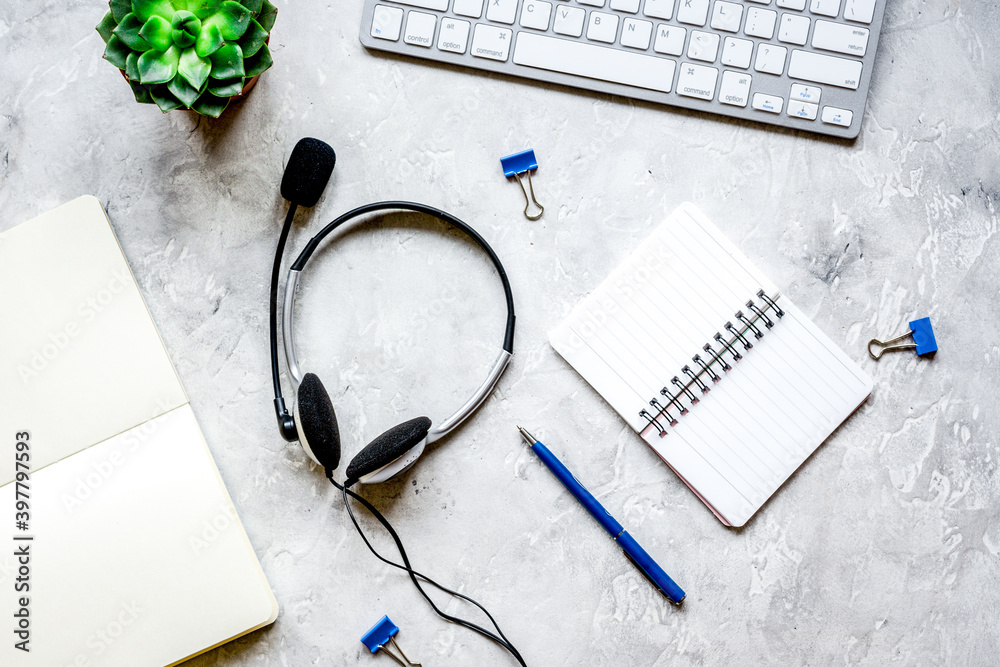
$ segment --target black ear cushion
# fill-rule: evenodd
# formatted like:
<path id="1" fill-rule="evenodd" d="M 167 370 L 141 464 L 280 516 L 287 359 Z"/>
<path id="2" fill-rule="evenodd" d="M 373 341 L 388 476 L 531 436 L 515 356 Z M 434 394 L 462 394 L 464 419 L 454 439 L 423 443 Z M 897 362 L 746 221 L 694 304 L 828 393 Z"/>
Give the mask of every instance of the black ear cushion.
<path id="1" fill-rule="evenodd" d="M 426 417 L 419 417 L 394 426 L 376 438 L 354 457 L 346 471 L 347 479 L 356 480 L 383 467 L 403 455 L 426 437 L 431 425 L 431 420 Z"/>
<path id="2" fill-rule="evenodd" d="M 332 402 L 320 379 L 314 373 L 306 373 L 298 388 L 296 409 L 297 425 L 305 439 L 304 445 L 313 453 L 320 464 L 329 469 L 336 469 L 339 464 L 341 452 L 339 429 Z"/>

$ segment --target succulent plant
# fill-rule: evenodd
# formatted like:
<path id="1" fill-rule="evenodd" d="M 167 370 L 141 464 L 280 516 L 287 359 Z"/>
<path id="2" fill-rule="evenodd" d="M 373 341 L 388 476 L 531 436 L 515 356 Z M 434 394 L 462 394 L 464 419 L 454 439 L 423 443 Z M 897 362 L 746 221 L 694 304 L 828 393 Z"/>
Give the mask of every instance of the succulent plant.
<path id="1" fill-rule="evenodd" d="M 272 59 L 266 43 L 278 10 L 267 0 L 109 0 L 110 10 L 96 28 L 106 43 L 104 58 L 124 72 L 139 103 L 155 103 L 164 112 L 176 109 L 190 109 L 204 115 L 218 117 L 233 97 L 242 93 L 245 83 L 270 67 Z"/>

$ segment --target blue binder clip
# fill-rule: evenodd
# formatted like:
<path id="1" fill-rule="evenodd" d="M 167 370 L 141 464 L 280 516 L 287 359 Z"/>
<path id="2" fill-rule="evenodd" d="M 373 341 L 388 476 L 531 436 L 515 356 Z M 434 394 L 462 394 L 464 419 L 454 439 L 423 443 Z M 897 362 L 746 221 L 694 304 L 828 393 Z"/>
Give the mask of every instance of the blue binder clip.
<path id="1" fill-rule="evenodd" d="M 544 208 L 535 197 L 531 180 L 531 172 L 539 167 L 532 148 L 500 159 L 504 174 L 508 179 L 514 177 L 520 186 L 525 197 L 526 205 L 524 211 L 524 216 L 533 221 L 539 219 L 544 212 Z M 532 203 L 538 208 L 537 213 L 528 214 Z M 521 178 L 525 174 L 528 184 L 528 189 L 526 190 Z"/>
<path id="2" fill-rule="evenodd" d="M 385 615 L 361 638 L 362 642 L 373 654 L 381 650 L 403 667 L 421 667 L 420 663 L 412 662 L 405 654 L 395 641 L 394 636 L 399 632 L 399 628 Z M 399 656 L 394 654 L 387 644 L 391 644 L 394 649 L 399 652 Z"/>
<path id="3" fill-rule="evenodd" d="M 868 353 L 874 360 L 878 360 L 884 352 L 906 349 L 915 349 L 918 356 L 929 354 L 938 350 L 930 318 L 926 317 L 909 322 L 910 331 L 900 336 L 885 342 L 873 339 L 868 342 Z M 894 344 L 912 335 L 913 343 Z M 873 345 L 879 346 L 878 352 L 873 352 Z"/>

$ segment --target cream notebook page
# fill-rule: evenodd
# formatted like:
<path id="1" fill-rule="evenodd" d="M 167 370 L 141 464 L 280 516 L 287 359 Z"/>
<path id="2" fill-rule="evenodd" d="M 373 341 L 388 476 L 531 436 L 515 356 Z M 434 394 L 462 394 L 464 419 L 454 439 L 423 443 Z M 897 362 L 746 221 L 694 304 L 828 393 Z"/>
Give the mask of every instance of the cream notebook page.
<path id="1" fill-rule="evenodd" d="M 0 645 L 0 665 L 81 665 L 159 666 L 173 664 L 273 621 L 278 608 L 100 203 L 92 197 L 82 197 L 0 235 L 0 311 L 6 314 L 0 337 L 0 513 L 8 517 L 0 531 L 0 617 L 9 619 L 9 640 Z M 28 487 L 30 518 L 24 531 L 14 523 L 16 433 L 29 432 L 31 478 Z M 30 599 L 30 653 L 18 650 L 10 632 L 22 595 Z M 30 548 L 28 590 L 14 592 L 21 564 L 13 557 L 15 546 Z"/>
<path id="2" fill-rule="evenodd" d="M 742 526 L 826 438 L 869 396 L 872 386 L 870 378 L 784 296 L 691 204 L 681 206 L 549 335 L 551 344 L 605 399 L 726 525 Z M 751 349 L 725 327 L 731 323 Z M 744 327 L 736 314 L 743 314 L 755 327 Z M 756 319 L 748 301 L 765 314 Z M 775 301 L 771 311 L 761 293 Z"/>

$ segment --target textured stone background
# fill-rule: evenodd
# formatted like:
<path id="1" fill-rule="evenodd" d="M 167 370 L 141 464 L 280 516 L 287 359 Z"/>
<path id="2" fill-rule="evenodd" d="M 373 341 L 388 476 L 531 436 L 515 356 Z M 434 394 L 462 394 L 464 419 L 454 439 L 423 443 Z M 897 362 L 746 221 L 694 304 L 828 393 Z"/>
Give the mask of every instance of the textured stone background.
<path id="1" fill-rule="evenodd" d="M 268 271 L 284 205 L 276 190 L 285 159 L 298 137 L 316 135 L 338 149 L 338 168 L 324 199 L 292 234 L 295 248 L 334 214 L 374 199 L 407 198 L 442 206 L 477 226 L 507 263 L 519 315 L 515 360 L 490 400 L 465 428 L 437 446 L 407 477 L 365 493 L 393 519 L 417 567 L 486 603 L 531 665 L 840 664 L 992 664 L 997 659 L 1000 544 L 998 277 L 997 205 L 1000 198 L 1000 11 L 993 2 L 895 0 L 889 8 L 861 137 L 852 144 L 366 53 L 357 41 L 361 2 L 277 2 L 280 12 L 271 43 L 276 61 L 244 104 L 215 121 L 135 105 L 120 75 L 100 58 L 102 43 L 93 28 L 106 10 L 99 0 L 28 0 L 0 6 L 0 227 L 4 229 L 83 193 L 103 200 L 283 611 L 274 626 L 196 659 L 192 666 L 374 664 L 357 639 L 385 612 L 401 626 L 403 647 L 426 665 L 514 664 L 499 648 L 435 617 L 402 574 L 377 563 L 351 528 L 336 492 L 296 446 L 283 444 L 272 424 L 266 329 Z M 871 400 L 825 444 L 743 530 L 726 530 L 550 348 L 545 334 L 670 212 L 691 199 L 876 379 Z M 440 420 L 474 388 L 500 345 L 503 314 L 498 281 L 474 247 L 423 219 L 403 217 L 395 224 L 348 234 L 313 260 L 299 297 L 301 358 L 332 390 L 349 456 L 388 425 L 423 413 Z M 690 594 L 676 610 L 646 584 L 592 521 L 521 443 L 513 424 L 535 428 Z M 874 364 L 863 354 L 864 342 L 926 314 L 933 317 L 941 350 L 932 361 L 901 353 Z M 519 190 L 500 175 L 498 157 L 531 145 L 542 163 L 534 184 L 548 213 L 536 224 L 520 216 Z"/>

